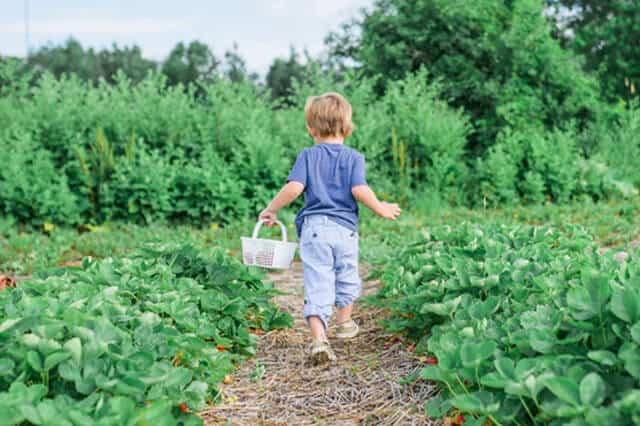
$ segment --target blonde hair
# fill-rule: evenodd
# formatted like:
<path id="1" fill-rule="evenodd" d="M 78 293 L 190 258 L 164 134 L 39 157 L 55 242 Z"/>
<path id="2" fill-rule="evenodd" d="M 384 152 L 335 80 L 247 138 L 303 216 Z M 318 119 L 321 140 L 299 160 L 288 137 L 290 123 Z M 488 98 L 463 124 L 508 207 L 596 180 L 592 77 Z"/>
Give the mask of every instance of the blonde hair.
<path id="1" fill-rule="evenodd" d="M 304 109 L 307 126 L 313 131 L 315 136 L 319 138 L 336 137 L 340 137 L 347 138 L 352 132 L 354 126 L 352 122 L 352 108 L 348 101 L 341 95 L 333 92 L 329 92 L 322 95 L 308 98 Z"/>

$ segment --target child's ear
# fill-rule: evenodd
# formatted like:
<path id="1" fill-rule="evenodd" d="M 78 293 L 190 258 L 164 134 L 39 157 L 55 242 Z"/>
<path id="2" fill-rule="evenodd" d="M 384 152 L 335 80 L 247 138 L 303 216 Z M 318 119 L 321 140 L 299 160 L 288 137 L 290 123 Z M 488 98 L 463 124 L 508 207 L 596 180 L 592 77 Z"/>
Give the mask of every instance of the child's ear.
<path id="1" fill-rule="evenodd" d="M 316 137 L 314 130 L 307 125 L 306 126 L 306 127 L 309 133 L 312 137 L 313 138 L 315 139 Z"/>

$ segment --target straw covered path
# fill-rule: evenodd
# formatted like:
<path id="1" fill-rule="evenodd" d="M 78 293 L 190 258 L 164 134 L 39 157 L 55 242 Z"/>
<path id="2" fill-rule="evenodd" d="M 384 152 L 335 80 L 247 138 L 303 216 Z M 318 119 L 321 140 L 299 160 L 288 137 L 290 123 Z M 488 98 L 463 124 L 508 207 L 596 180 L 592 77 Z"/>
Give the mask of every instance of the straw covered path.
<path id="1" fill-rule="evenodd" d="M 435 385 L 420 380 L 409 384 L 398 384 L 399 379 L 420 368 L 420 363 L 407 349 L 407 344 L 385 333 L 378 324 L 382 311 L 356 304 L 354 318 L 361 326 L 361 334 L 353 340 L 342 341 L 336 340 L 330 330 L 329 338 L 339 360 L 333 365 L 312 366 L 305 357 L 309 338 L 300 312 L 303 300 L 302 267 L 296 262 L 291 270 L 270 274 L 269 278 L 278 289 L 288 294 L 276 297 L 277 304 L 293 315 L 295 322 L 293 329 L 271 331 L 260 338 L 257 355 L 245 363 L 235 375 L 232 383 L 223 386 L 223 402 L 200 413 L 207 425 L 297 425 L 428 425 L 433 424 L 419 407 L 436 392 Z M 371 294 L 377 289 L 378 282 L 369 281 L 364 283 L 364 295 Z"/>

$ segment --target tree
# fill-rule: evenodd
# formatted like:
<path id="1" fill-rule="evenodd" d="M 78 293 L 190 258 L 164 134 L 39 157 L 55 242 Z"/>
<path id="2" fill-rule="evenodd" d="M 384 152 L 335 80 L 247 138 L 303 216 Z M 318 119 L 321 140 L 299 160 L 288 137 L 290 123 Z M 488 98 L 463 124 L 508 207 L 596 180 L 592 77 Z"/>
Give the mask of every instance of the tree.
<path id="1" fill-rule="evenodd" d="M 590 71 L 597 72 L 600 78 L 604 95 L 611 100 L 636 98 L 640 89 L 640 2 L 636 0 L 549 0 L 549 4 L 553 7 L 555 18 L 562 31 L 557 32 L 564 43 L 586 57 L 585 68 Z"/>
<path id="2" fill-rule="evenodd" d="M 58 77 L 64 74 L 74 74 L 82 79 L 96 82 L 100 79 L 104 79 L 108 82 L 113 82 L 119 71 L 135 82 L 142 80 L 147 73 L 157 67 L 154 61 L 143 58 L 140 48 L 136 46 L 120 48 L 115 44 L 109 49 L 95 51 L 91 48 L 85 50 L 77 40 L 70 38 L 61 46 L 46 45 L 29 56 L 28 64 L 37 69 L 49 71 Z"/>
<path id="3" fill-rule="evenodd" d="M 100 75 L 109 83 L 113 83 L 118 72 L 119 71 L 123 73 L 135 83 L 141 81 L 150 71 L 155 70 L 157 66 L 155 62 L 144 58 L 141 50 L 138 46 L 119 48 L 115 43 L 110 50 L 104 49 L 97 53 L 97 61 L 99 68 Z"/>
<path id="4" fill-rule="evenodd" d="M 361 18 L 345 26 L 341 33 L 330 36 L 327 41 L 332 52 L 356 63 L 365 73 L 384 77 L 381 81 L 398 79 L 423 67 L 428 70 L 429 78 L 440 82 L 445 96 L 453 106 L 464 108 L 472 117 L 476 132 L 468 148 L 482 152 L 492 143 L 502 128 L 535 124 L 547 128 L 561 127 L 573 121 L 580 128 L 585 127 L 597 105 L 597 82 L 582 71 L 580 62 L 571 51 L 565 50 L 552 36 L 551 25 L 543 15 L 544 5 L 540 0 L 478 0 L 473 2 L 455 0 L 378 0 L 371 10 L 363 12 Z"/>
<path id="5" fill-rule="evenodd" d="M 63 45 L 58 46 L 50 45 L 44 46 L 30 55 L 28 61 L 29 65 L 48 71 L 58 77 L 64 74 L 74 74 L 82 79 L 96 81 L 99 77 L 98 67 L 96 63 L 96 58 L 92 49 L 85 51 L 80 43 L 73 38 L 69 38 Z"/>
<path id="6" fill-rule="evenodd" d="M 18 98 L 27 97 L 29 94 L 29 88 L 38 77 L 34 69 L 25 65 L 22 59 L 15 57 L 6 57 L 0 56 L 0 97 L 7 97 L 11 94 Z"/>
<path id="7" fill-rule="evenodd" d="M 207 45 L 198 41 L 192 41 L 186 46 L 181 42 L 176 45 L 171 51 L 167 59 L 162 66 L 162 71 L 167 77 L 169 83 L 174 85 L 179 84 L 187 85 L 199 81 L 212 81 L 217 75 L 217 69 L 220 63 L 211 50 Z"/>
<path id="8" fill-rule="evenodd" d="M 246 82 L 244 81 L 254 82 L 258 79 L 258 75 L 254 73 L 249 73 L 247 67 L 246 62 L 239 52 L 237 43 L 234 43 L 232 49 L 225 52 L 225 71 L 224 73 L 227 78 L 233 82 Z"/>
<path id="9" fill-rule="evenodd" d="M 293 46 L 290 51 L 288 59 L 276 58 L 270 67 L 266 76 L 266 84 L 270 91 L 273 99 L 286 99 L 291 93 L 293 82 L 302 80 L 305 73 L 306 67 L 298 61 L 298 55 Z"/>

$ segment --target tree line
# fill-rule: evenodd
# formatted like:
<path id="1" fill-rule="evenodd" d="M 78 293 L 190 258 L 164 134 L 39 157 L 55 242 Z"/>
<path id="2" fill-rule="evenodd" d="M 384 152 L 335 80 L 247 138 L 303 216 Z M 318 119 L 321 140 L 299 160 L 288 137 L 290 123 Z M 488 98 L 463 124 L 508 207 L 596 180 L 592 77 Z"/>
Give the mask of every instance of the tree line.
<path id="1" fill-rule="evenodd" d="M 491 90 L 486 82 L 501 83 L 514 58 L 504 55 L 521 46 L 518 41 L 510 46 L 502 31 L 513 24 L 514 13 L 525 9 L 534 24 L 531 33 L 517 33 L 515 37 L 530 38 L 546 30 L 545 21 L 552 22 L 550 35 L 565 53 L 559 53 L 547 60 L 578 61 L 581 69 L 597 78 L 601 95 L 608 101 L 627 100 L 637 97 L 640 84 L 640 2 L 621 0 L 559 0 L 497 1 L 491 0 L 446 2 L 441 0 L 375 0 L 374 5 L 325 38 L 329 56 L 322 60 L 307 55 L 304 61 L 292 47 L 289 57 L 274 59 L 265 77 L 264 84 L 276 99 L 289 96 L 293 81 L 302 79 L 308 66 L 319 66 L 338 72 L 348 68 L 358 68 L 370 75 L 379 75 L 382 81 L 395 80 L 424 66 L 430 71 L 433 78 L 441 77 L 455 87 L 450 93 L 455 105 L 461 105 L 472 112 L 491 106 Z M 216 57 L 210 46 L 198 40 L 177 43 L 162 63 L 144 57 L 140 46 L 114 46 L 102 49 L 84 48 L 78 40 L 71 38 L 61 45 L 46 45 L 30 53 L 26 66 L 31 70 L 52 72 L 56 77 L 73 73 L 84 80 L 113 82 L 120 71 L 135 83 L 143 79 L 149 71 L 158 71 L 167 76 L 169 84 L 188 84 L 220 78 L 258 83 L 259 76 L 249 71 L 245 59 L 240 55 L 237 45 L 225 52 L 223 58 Z M 535 49 L 544 49 L 546 40 L 536 39 Z M 532 80 L 541 77 L 535 70 L 530 72 Z"/>
<path id="2" fill-rule="evenodd" d="M 151 72 L 157 72 L 166 76 L 168 84 L 173 85 L 181 84 L 186 87 L 192 84 L 204 84 L 223 78 L 235 82 L 247 82 L 268 87 L 275 98 L 284 98 L 289 95 L 293 81 L 302 79 L 306 68 L 312 60 L 307 55 L 308 61 L 304 64 L 298 52 L 292 47 L 288 58 L 276 58 L 270 66 L 264 83 L 259 82 L 259 75 L 249 70 L 246 60 L 240 53 L 237 44 L 225 52 L 222 58 L 216 56 L 209 45 L 197 40 L 186 42 L 179 42 L 173 47 L 165 60 L 160 62 L 145 57 L 140 46 L 120 46 L 113 44 L 110 48 L 96 49 L 90 47 L 86 48 L 76 38 L 70 38 L 60 45 L 49 44 L 32 51 L 24 64 L 23 73 L 32 72 L 35 80 L 46 71 L 58 78 L 64 75 L 74 75 L 83 80 L 95 83 L 103 80 L 110 84 L 115 83 L 119 72 L 135 84 L 139 83 Z M 15 59 L 0 56 L 0 62 Z"/>

